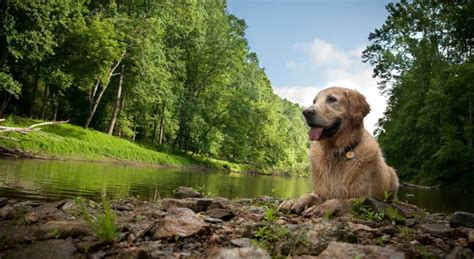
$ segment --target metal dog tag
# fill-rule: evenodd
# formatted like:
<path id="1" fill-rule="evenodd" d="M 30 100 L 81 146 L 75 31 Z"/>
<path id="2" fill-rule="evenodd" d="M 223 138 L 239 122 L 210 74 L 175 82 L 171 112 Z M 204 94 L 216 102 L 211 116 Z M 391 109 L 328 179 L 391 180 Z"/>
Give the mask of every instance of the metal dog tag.
<path id="1" fill-rule="evenodd" d="M 345 155 L 347 159 L 351 159 L 354 158 L 355 155 L 353 151 L 348 151 Z"/>

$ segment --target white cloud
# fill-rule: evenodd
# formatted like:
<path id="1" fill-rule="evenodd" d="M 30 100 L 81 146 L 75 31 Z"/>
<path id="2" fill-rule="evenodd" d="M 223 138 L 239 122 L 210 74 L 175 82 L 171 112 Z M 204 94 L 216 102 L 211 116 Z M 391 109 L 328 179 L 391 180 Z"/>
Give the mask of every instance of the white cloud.
<path id="1" fill-rule="evenodd" d="M 367 100 L 371 106 L 372 110 L 365 119 L 365 127 L 372 133 L 379 118 L 381 118 L 386 107 L 386 98 L 379 94 L 376 79 L 372 78 L 372 68 L 367 64 L 361 63 L 361 53 L 364 48 L 360 47 L 345 51 L 338 49 L 329 43 L 319 39 L 315 39 L 309 43 L 298 43 L 294 45 L 298 49 L 306 52 L 308 61 L 312 68 L 316 69 L 322 73 L 321 84 L 316 86 L 287 86 L 275 87 L 274 92 L 280 96 L 289 100 L 300 104 L 305 107 L 312 104 L 312 100 L 319 90 L 332 86 L 341 86 L 356 90 L 365 95 Z M 298 63 L 292 61 L 293 63 L 288 62 L 287 68 L 290 69 L 297 67 Z"/>
<path id="2" fill-rule="evenodd" d="M 286 68 L 293 72 L 304 72 L 306 67 L 305 68 L 305 64 L 296 62 L 292 60 L 291 60 L 286 63 Z"/>

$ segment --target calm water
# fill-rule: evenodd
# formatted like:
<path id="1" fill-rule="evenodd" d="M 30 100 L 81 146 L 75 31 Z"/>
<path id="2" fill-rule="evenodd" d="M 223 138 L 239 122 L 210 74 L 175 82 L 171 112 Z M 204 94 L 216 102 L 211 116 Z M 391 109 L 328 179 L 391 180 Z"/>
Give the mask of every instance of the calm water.
<path id="1" fill-rule="evenodd" d="M 10 160 L 0 159 L 0 196 L 19 199 L 56 200 L 67 197 L 81 196 L 96 199 L 103 195 L 115 198 L 120 198 L 132 196 L 147 200 L 152 200 L 172 196 L 172 191 L 179 186 L 188 186 L 196 188 L 200 188 L 214 196 L 233 198 L 237 197 L 254 198 L 266 195 L 282 198 L 296 198 L 310 191 L 308 178 L 294 178 L 222 173 L 194 172 L 176 170 L 97 163 L 51 161 L 29 160 Z M 473 195 L 469 195 L 450 191 L 436 190 L 402 189 L 399 196 L 401 200 L 407 200 L 432 212 L 451 212 L 457 210 L 474 212 Z"/>

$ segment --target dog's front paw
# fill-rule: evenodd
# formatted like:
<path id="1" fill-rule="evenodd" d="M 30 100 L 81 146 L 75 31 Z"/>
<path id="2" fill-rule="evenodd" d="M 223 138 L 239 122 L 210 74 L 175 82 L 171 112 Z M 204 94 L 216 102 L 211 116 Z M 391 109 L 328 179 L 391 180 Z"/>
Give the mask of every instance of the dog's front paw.
<path id="1" fill-rule="evenodd" d="M 345 213 L 350 209 L 351 203 L 349 200 L 343 199 L 330 199 L 321 204 L 310 207 L 305 210 L 302 214 L 303 216 L 308 217 L 320 217 L 322 216 L 327 217 L 341 215 Z"/>
<path id="2" fill-rule="evenodd" d="M 311 206 L 320 202 L 320 200 L 318 196 L 313 194 L 306 194 L 299 199 L 297 200 L 288 200 L 283 202 L 279 205 L 278 210 L 285 210 L 293 212 L 299 214 L 303 211 L 310 206 Z"/>

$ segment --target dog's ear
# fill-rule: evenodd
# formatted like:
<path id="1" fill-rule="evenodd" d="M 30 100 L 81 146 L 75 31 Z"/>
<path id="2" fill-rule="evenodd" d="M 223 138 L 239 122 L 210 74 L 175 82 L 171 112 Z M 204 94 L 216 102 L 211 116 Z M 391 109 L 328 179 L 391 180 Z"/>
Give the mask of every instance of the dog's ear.
<path id="1" fill-rule="evenodd" d="M 350 90 L 346 91 L 347 97 L 349 112 L 351 116 L 351 122 L 354 128 L 362 124 L 363 120 L 363 119 L 370 111 L 370 106 L 367 102 L 364 96 L 358 92 L 354 90 Z"/>

